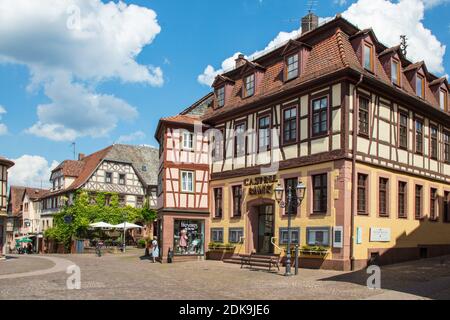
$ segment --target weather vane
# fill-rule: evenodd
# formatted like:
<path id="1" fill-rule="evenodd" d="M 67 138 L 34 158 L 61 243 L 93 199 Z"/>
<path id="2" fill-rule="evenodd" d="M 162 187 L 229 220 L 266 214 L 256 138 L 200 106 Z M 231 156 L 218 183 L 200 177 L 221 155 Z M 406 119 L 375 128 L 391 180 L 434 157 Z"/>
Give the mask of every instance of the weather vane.
<path id="1" fill-rule="evenodd" d="M 400 35 L 401 40 L 400 47 L 401 52 L 405 57 L 407 54 L 407 46 L 408 48 L 407 41 L 408 39 L 406 35 Z"/>

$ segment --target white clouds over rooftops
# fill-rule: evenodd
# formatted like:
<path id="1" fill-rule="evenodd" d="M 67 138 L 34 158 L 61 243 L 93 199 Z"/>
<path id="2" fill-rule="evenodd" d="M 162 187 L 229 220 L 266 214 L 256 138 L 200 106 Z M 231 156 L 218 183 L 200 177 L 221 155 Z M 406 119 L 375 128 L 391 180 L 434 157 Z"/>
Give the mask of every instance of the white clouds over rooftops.
<path id="1" fill-rule="evenodd" d="M 406 34 L 409 39 L 408 56 L 413 62 L 424 60 L 430 72 L 434 72 L 440 74 L 444 73 L 443 59 L 446 48 L 423 24 L 424 15 L 426 9 L 450 2 L 450 0 L 401 0 L 397 2 L 392 2 L 388 0 L 359 0 L 342 13 L 343 17 L 355 24 L 361 29 L 372 27 L 379 40 L 387 46 L 394 46 L 400 44 L 400 35 Z M 198 82 L 204 85 L 210 86 L 217 75 L 234 66 L 234 60 L 238 53 L 232 56 L 234 57 L 227 58 L 217 70 L 212 65 L 208 65 L 205 69 L 203 73 L 198 76 Z M 281 32 L 275 39 L 270 42 L 264 50 L 255 53 L 260 54 L 271 50 L 276 46 L 281 44 L 291 38 L 295 38 L 299 34 L 300 30 L 295 30 L 291 32 Z"/>
<path id="2" fill-rule="evenodd" d="M 13 159 L 15 165 L 8 170 L 9 176 L 9 184 L 18 186 L 39 187 L 43 186 L 45 188 L 49 186 L 49 179 L 51 172 L 58 164 L 55 160 L 51 164 L 44 158 L 40 156 L 24 155 L 17 159 Z"/>
<path id="3" fill-rule="evenodd" d="M 139 64 L 136 59 L 145 46 L 149 45 L 161 31 L 156 14 L 153 10 L 132 4 L 128 5 L 120 1 L 104 3 L 99 0 L 0 0 L 0 63 L 9 63 L 25 65 L 29 68 L 31 76 L 29 89 L 36 90 L 43 88 L 46 95 L 52 100 L 50 104 L 38 106 L 38 121 L 27 132 L 55 140 L 69 140 L 81 136 L 100 136 L 108 134 L 124 116 L 128 119 L 137 115 L 137 110 L 124 101 L 113 96 L 96 93 L 94 88 L 100 81 L 115 80 L 130 83 L 142 83 L 157 87 L 164 85 L 163 70 L 157 66 Z M 100 116 L 106 116 L 103 122 Z M 69 93 L 78 94 L 70 97 Z M 67 93 L 57 92 L 58 89 Z"/>

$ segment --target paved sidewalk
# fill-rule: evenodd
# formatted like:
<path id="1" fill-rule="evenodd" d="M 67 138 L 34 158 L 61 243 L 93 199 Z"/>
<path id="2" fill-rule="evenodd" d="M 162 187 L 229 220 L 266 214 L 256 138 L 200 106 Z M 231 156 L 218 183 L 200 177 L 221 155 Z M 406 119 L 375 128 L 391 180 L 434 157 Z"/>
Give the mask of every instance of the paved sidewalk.
<path id="1" fill-rule="evenodd" d="M 383 267 L 381 290 L 372 290 L 367 288 L 366 283 L 368 276 L 365 271 L 352 272 L 300 269 L 300 276 L 285 278 L 281 272 L 277 274 L 240 268 L 240 266 L 213 261 L 190 262 L 170 264 L 152 264 L 149 260 L 142 257 L 142 251 L 134 251 L 121 255 L 107 255 L 100 258 L 93 255 L 52 255 L 43 257 L 54 259 L 55 266 L 62 261 L 74 262 L 81 270 L 81 290 L 70 290 L 65 286 L 69 275 L 61 268 L 50 273 L 20 278 L 0 279 L 0 299 L 160 299 L 177 299 L 181 300 L 204 299 L 450 299 L 450 257 L 443 259 L 431 259 Z M 24 264 L 23 269 L 36 268 L 39 272 L 51 262 L 46 259 L 32 258 L 21 256 L 16 261 Z"/>

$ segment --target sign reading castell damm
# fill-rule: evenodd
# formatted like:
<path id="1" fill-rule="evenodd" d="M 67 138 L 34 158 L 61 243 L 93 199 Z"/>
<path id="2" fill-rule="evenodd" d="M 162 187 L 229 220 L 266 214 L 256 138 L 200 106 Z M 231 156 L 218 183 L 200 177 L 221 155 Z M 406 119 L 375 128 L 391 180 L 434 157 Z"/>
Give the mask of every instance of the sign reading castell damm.
<path id="1" fill-rule="evenodd" d="M 269 176 L 262 176 L 253 178 L 245 179 L 244 182 L 244 186 L 248 187 L 249 189 L 249 195 L 255 195 L 272 194 L 274 189 L 274 184 L 278 183 L 278 179 L 277 179 L 276 175 L 271 175 Z"/>

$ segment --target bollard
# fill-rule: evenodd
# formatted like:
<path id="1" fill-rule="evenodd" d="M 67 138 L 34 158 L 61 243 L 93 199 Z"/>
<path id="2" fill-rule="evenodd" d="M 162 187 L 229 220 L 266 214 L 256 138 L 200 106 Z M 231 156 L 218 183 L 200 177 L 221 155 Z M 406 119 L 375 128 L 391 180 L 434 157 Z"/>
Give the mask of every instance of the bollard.
<path id="1" fill-rule="evenodd" d="M 299 251 L 299 247 L 297 244 L 295 247 L 295 275 L 298 275 L 298 263 Z"/>

